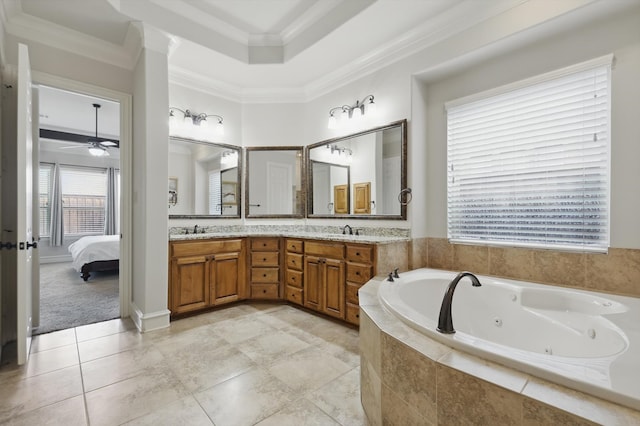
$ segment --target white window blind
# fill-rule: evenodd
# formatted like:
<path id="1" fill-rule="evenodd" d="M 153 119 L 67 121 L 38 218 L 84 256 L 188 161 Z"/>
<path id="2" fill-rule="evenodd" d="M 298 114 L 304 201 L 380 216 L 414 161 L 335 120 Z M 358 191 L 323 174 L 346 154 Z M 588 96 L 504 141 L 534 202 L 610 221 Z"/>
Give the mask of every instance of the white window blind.
<path id="1" fill-rule="evenodd" d="M 209 172 L 209 186 L 208 190 L 209 200 L 209 215 L 222 215 L 221 183 L 221 174 L 219 170 Z"/>
<path id="2" fill-rule="evenodd" d="M 39 173 L 39 235 L 46 238 L 49 234 L 49 226 L 51 218 L 51 205 L 52 175 L 53 165 L 40 162 Z"/>
<path id="3" fill-rule="evenodd" d="M 535 83 L 469 102 L 457 102 L 447 108 L 448 154 L 448 237 L 452 242 L 497 244 L 575 250 L 607 251 L 609 243 L 609 180 L 610 62 L 569 73 L 563 72 Z"/>
<path id="4" fill-rule="evenodd" d="M 106 169 L 89 168 L 62 166 L 60 170 L 65 235 L 104 234 L 106 193 L 107 189 L 107 178 Z"/>

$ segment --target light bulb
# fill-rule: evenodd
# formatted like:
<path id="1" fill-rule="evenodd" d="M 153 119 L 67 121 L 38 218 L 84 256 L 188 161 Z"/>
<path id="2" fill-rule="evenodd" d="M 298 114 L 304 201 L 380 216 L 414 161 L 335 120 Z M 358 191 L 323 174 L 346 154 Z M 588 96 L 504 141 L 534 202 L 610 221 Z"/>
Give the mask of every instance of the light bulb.
<path id="1" fill-rule="evenodd" d="M 356 106 L 352 111 L 352 119 L 357 121 L 358 120 L 361 118 L 362 114 L 361 106 Z"/>
<path id="2" fill-rule="evenodd" d="M 367 114 L 369 115 L 373 115 L 376 113 L 377 109 L 377 105 L 372 99 L 368 105 L 367 103 L 366 110 Z"/>
<path id="3" fill-rule="evenodd" d="M 328 128 L 331 129 L 336 129 L 338 124 L 337 121 L 336 117 L 332 114 L 333 115 L 330 115 L 328 122 Z"/>

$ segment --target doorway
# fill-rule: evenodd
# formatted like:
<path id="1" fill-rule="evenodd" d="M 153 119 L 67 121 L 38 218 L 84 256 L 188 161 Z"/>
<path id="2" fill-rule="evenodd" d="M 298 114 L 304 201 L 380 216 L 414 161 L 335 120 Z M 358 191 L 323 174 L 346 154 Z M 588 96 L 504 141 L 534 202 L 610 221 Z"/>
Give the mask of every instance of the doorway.
<path id="1" fill-rule="evenodd" d="M 40 307 L 34 334 L 40 334 L 121 317 L 123 310 L 121 302 L 122 281 L 120 277 L 121 193 L 121 145 L 120 102 L 91 95 L 40 84 L 38 88 L 39 96 L 39 201 L 37 210 L 39 215 L 39 265 L 35 265 L 40 275 L 39 297 L 33 302 Z"/>

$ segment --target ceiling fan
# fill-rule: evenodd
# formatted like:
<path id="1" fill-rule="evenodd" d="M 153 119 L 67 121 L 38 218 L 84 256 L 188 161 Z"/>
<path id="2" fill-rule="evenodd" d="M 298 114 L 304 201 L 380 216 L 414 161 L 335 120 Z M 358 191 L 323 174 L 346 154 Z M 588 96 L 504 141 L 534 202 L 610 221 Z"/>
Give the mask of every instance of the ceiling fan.
<path id="1" fill-rule="evenodd" d="M 70 146 L 62 147 L 59 149 L 64 149 L 87 148 L 89 152 L 92 156 L 109 156 L 108 148 L 115 148 L 119 147 L 119 141 L 111 139 L 103 138 L 98 137 L 98 111 L 101 106 L 100 104 L 95 103 L 91 105 L 95 108 L 96 119 L 95 120 L 95 136 L 88 136 L 62 132 L 58 132 L 44 129 L 41 129 L 40 135 L 47 138 L 63 140 L 74 142 L 80 142 L 88 144 L 90 146 Z"/>

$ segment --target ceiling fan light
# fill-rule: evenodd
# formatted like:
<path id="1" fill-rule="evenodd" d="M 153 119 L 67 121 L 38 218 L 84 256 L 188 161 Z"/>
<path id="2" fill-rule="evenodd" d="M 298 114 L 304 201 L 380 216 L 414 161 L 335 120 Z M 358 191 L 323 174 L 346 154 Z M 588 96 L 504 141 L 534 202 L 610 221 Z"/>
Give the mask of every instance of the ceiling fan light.
<path id="1" fill-rule="evenodd" d="M 88 148 L 88 149 L 91 155 L 94 156 L 100 157 L 101 156 L 109 155 L 105 149 L 99 147 L 93 146 L 92 146 Z"/>

